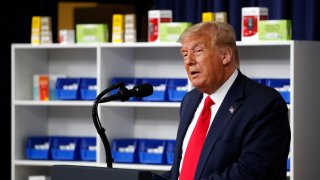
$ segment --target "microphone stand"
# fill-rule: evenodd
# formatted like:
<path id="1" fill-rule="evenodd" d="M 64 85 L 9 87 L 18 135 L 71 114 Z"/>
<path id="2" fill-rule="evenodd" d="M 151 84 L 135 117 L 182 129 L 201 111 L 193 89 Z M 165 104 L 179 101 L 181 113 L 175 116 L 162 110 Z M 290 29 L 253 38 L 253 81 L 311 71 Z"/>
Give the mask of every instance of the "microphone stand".
<path id="1" fill-rule="evenodd" d="M 121 88 L 121 89 L 125 88 L 125 84 L 122 82 L 118 82 L 120 83 L 115 84 L 109 88 L 106 89 L 101 92 L 96 98 L 93 104 L 92 109 L 92 118 L 96 129 L 103 143 L 105 151 L 107 167 L 112 168 L 113 159 L 112 157 L 110 145 L 107 137 L 105 133 L 105 129 L 103 128 L 99 119 L 99 117 L 97 109 L 99 103 L 101 103 L 100 99 L 101 100 L 103 98 L 103 102 L 106 102 L 111 101 L 117 99 L 117 97 L 115 96 L 109 96 L 104 98 L 102 97 L 106 94 L 112 90 L 116 89 L 117 88 Z"/>

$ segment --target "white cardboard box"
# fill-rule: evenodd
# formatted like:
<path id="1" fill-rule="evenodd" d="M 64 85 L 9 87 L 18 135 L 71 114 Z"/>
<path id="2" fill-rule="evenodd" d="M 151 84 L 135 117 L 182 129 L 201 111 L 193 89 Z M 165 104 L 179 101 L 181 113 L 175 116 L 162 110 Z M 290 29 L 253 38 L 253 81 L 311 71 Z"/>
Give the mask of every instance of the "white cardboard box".
<path id="1" fill-rule="evenodd" d="M 260 20 L 267 20 L 268 18 L 268 8 L 264 7 L 243 7 L 242 10 L 241 30 L 241 41 L 259 41 L 259 37 L 258 33 L 259 29 L 258 28 L 258 24 Z"/>

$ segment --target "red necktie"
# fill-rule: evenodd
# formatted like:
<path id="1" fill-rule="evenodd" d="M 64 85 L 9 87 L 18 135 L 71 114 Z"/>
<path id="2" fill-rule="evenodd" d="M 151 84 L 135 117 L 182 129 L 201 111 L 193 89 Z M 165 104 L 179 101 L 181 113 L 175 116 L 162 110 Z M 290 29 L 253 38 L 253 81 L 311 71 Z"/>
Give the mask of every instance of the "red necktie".
<path id="1" fill-rule="evenodd" d="M 204 106 L 199 117 L 199 118 L 193 131 L 189 141 L 187 147 L 184 157 L 181 172 L 179 178 L 179 180 L 193 180 L 202 148 L 205 140 L 208 129 L 210 123 L 211 113 L 211 108 L 210 108 L 214 103 L 210 97 L 209 95 L 205 100 Z"/>

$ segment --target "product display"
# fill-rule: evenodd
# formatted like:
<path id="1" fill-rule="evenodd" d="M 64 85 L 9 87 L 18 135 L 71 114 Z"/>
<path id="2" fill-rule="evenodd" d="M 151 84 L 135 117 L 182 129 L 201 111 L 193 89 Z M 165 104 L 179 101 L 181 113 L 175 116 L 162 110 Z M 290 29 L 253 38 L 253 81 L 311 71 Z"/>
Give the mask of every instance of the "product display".
<path id="1" fill-rule="evenodd" d="M 158 42 L 160 41 L 159 28 L 160 23 L 168 22 L 172 22 L 172 11 L 170 10 L 150 10 L 148 13 L 148 42 Z"/>
<path id="2" fill-rule="evenodd" d="M 260 7 L 243 7 L 242 10 L 241 34 L 242 36 L 241 41 L 257 41 L 259 40 L 258 31 L 259 31 L 258 27 L 258 23 L 262 20 L 267 20 L 268 18 L 268 8 Z"/>
<path id="3" fill-rule="evenodd" d="M 291 21 L 289 20 L 264 20 L 259 22 L 259 39 L 262 40 L 291 40 Z"/>
<path id="4" fill-rule="evenodd" d="M 160 42 L 177 42 L 180 36 L 184 30 L 192 25 L 192 23 L 188 22 L 171 22 L 169 23 L 160 23 Z"/>
<path id="5" fill-rule="evenodd" d="M 108 42 L 108 28 L 107 24 L 79 24 L 77 25 L 76 26 L 76 39 L 77 43 L 93 43 L 104 42 Z"/>

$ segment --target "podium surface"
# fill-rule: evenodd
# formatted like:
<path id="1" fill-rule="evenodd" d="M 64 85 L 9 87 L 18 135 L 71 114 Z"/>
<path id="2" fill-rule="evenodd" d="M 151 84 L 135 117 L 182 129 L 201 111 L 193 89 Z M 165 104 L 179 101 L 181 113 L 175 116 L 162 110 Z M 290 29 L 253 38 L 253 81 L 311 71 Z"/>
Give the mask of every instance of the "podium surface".
<path id="1" fill-rule="evenodd" d="M 157 174 L 155 174 L 149 171 L 141 170 L 123 169 L 119 169 L 103 167 L 80 166 L 68 165 L 54 165 L 52 168 L 52 173 L 51 180 L 163 180 L 167 179 Z"/>

